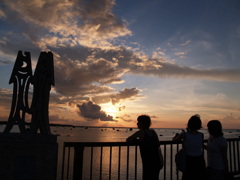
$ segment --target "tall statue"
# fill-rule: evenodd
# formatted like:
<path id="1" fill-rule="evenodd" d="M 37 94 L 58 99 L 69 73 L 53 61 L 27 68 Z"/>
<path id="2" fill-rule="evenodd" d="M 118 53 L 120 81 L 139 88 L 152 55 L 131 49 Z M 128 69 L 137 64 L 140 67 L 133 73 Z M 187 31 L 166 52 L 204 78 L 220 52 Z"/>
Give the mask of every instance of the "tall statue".
<path id="1" fill-rule="evenodd" d="M 25 52 L 24 56 L 21 51 L 19 51 L 14 66 L 11 77 L 10 76 L 9 84 L 13 83 L 13 87 L 12 104 L 10 114 L 5 128 L 3 133 L 8 133 L 12 130 L 13 125 L 18 124 L 21 133 L 29 133 L 36 134 L 39 129 L 41 134 L 51 134 L 50 130 L 48 109 L 49 107 L 49 101 L 51 86 L 55 84 L 54 81 L 54 67 L 53 56 L 52 52 L 41 52 L 37 64 L 35 71 L 34 76 L 32 74 L 32 70 L 30 52 Z M 32 117 L 29 131 L 26 130 L 25 123 L 25 114 L 27 113 L 32 114 Z M 28 97 L 30 82 L 33 86 L 33 92 L 32 103 L 30 108 L 28 102 L 29 101 Z"/>
<path id="2" fill-rule="evenodd" d="M 22 53 L 22 51 L 18 51 L 18 53 L 14 66 L 9 82 L 9 84 L 13 83 L 13 87 L 12 104 L 10 114 L 8 120 L 8 121 L 4 130 L 4 133 L 9 133 L 11 130 L 14 124 L 18 124 L 21 133 L 26 133 L 25 122 L 25 113 L 30 113 L 30 111 L 28 103 L 28 93 L 30 82 L 32 75 L 32 70 L 30 52 L 25 52 L 25 57 Z"/>
<path id="3" fill-rule="evenodd" d="M 51 86 L 55 84 L 54 81 L 54 67 L 53 56 L 52 52 L 41 52 L 35 71 L 34 75 L 32 79 L 32 83 L 34 88 L 33 95 L 33 97 L 31 109 L 32 113 L 32 118 L 30 128 L 30 133 L 37 133 L 38 129 L 40 130 L 40 133 L 45 134 L 51 134 L 50 130 L 49 121 L 49 116 L 48 111 L 49 105 L 49 101 Z"/>

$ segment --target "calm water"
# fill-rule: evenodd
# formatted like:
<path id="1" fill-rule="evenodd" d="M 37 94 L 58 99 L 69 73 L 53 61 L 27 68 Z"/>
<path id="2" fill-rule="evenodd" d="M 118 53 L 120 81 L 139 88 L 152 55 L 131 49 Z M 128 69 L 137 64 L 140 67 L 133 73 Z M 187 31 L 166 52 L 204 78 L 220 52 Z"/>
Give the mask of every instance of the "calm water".
<path id="1" fill-rule="evenodd" d="M 74 141 L 103 142 L 121 142 L 126 140 L 126 138 L 138 130 L 139 129 L 133 128 L 132 131 L 127 128 L 89 128 L 75 127 L 77 128 L 69 127 L 52 127 L 51 130 L 53 134 L 59 134 L 59 140 L 63 139 L 66 141 Z M 170 129 L 158 128 L 160 129 L 155 129 L 155 130 L 159 136 L 159 140 L 171 140 L 173 136 L 177 133 L 179 133 L 182 131 L 179 129 Z M 224 130 L 224 136 L 227 138 L 236 138 L 240 136 L 240 131 L 236 129 L 228 129 Z M 203 129 L 199 131 L 204 132 L 204 136 L 206 140 L 209 136 L 207 130 Z"/>
<path id="2" fill-rule="evenodd" d="M 90 128 L 78 127 L 51 127 L 52 134 L 58 135 L 59 150 L 58 169 L 58 179 L 60 179 L 61 175 L 62 152 L 63 146 L 63 142 L 125 142 L 126 138 L 138 130 L 135 128 L 131 130 L 127 128 L 94 128 L 88 127 Z M 174 135 L 182 131 L 179 129 L 166 129 L 160 128 L 162 129 L 155 129 L 155 130 L 159 136 L 159 140 L 162 141 L 167 140 L 171 140 Z M 109 149 L 105 148 L 103 156 L 103 164 L 105 164 L 103 167 L 103 177 L 108 179 L 109 158 L 107 154 L 108 154 Z M 112 169 L 112 179 L 116 179 L 114 177 L 115 175 L 117 179 L 118 168 L 117 170 L 118 164 L 118 158 L 117 160 L 118 153 L 118 149 L 112 149 L 113 157 L 117 157 L 112 159 L 112 163 L 113 167 L 117 167 Z M 240 135 L 240 131 L 236 129 L 224 129 L 224 136 L 227 138 L 238 138 Z M 121 173 L 123 177 L 120 179 L 125 179 L 126 168 L 121 168 Z M 207 130 L 203 129 L 200 131 L 203 132 L 205 139 L 209 138 Z M 89 172 L 89 165 L 87 162 L 84 168 L 84 172 Z M 88 158 L 91 152 L 86 149 L 84 158 Z M 141 158 L 138 161 L 138 171 L 141 172 Z M 94 158 L 99 159 L 98 149 L 94 154 Z M 130 158 L 134 156 L 134 149 L 130 150 Z M 94 167 L 99 166 L 99 162 L 95 162 L 93 169 L 98 169 Z M 93 176 L 93 179 L 99 179 L 98 173 L 96 171 L 96 176 Z M 12 132 L 18 132 L 18 127 L 14 127 Z M 4 131 L 3 130 L 4 126 L 0 126 L 0 132 Z M 126 162 L 122 162 L 122 167 L 126 166 Z M 84 175 L 85 179 L 88 179 L 88 175 Z M 141 173 L 137 174 L 140 180 Z M 122 156 L 123 160 L 125 157 L 124 152 Z M 168 152 L 166 158 L 170 158 Z M 170 165 L 167 160 L 167 166 L 171 166 Z M 161 178 L 163 173 L 160 173 Z M 131 168 L 130 171 L 134 171 Z"/>
<path id="3" fill-rule="evenodd" d="M 121 142 L 126 140 L 126 138 L 138 130 L 137 128 L 133 128 L 132 131 L 127 128 L 108 128 L 78 127 L 51 127 L 51 130 L 52 134 L 58 135 L 58 141 L 60 142 L 64 141 L 73 142 L 79 141 L 84 142 Z M 155 128 L 155 130 L 159 136 L 159 140 L 171 140 L 174 135 L 181 132 L 181 129 L 171 129 L 159 128 Z M 223 130 L 225 138 L 238 138 L 240 135 L 240 130 L 238 129 L 225 129 Z M 207 130 L 203 129 L 199 131 L 204 132 L 204 136 L 206 140 L 209 136 Z M 18 127 L 14 126 L 11 132 L 19 132 Z M 3 132 L 5 125 L 0 125 L 0 132 Z"/>

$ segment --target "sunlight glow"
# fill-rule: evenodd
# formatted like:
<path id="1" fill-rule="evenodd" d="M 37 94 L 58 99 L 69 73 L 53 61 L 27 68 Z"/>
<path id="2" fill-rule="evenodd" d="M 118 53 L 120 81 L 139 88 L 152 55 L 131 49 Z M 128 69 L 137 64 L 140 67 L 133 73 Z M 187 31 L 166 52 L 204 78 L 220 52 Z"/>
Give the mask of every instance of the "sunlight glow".
<path id="1" fill-rule="evenodd" d="M 114 118 L 116 118 L 118 115 L 117 116 L 118 112 L 118 107 L 115 106 L 111 104 L 107 104 L 102 106 L 102 110 L 106 112 L 106 114 L 112 116 Z"/>

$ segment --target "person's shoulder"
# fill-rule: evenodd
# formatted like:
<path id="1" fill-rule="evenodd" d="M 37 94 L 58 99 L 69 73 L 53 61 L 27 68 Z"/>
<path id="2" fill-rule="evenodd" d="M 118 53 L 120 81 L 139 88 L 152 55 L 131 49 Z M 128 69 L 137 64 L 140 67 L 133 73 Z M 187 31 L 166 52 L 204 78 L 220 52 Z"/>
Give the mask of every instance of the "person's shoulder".
<path id="1" fill-rule="evenodd" d="M 133 136 L 137 136 L 137 137 L 142 135 L 144 133 L 140 130 L 136 131 L 136 132 L 131 135 Z"/>
<path id="2" fill-rule="evenodd" d="M 222 136 L 217 137 L 214 141 L 217 145 L 218 143 L 218 146 L 227 146 L 227 140 Z"/>
<path id="3" fill-rule="evenodd" d="M 146 132 L 145 131 L 144 129 L 140 129 L 140 130 L 136 132 L 139 136 L 144 136 Z"/>
<path id="4" fill-rule="evenodd" d="M 219 139 L 218 140 L 221 145 L 227 145 L 227 141 L 225 137 L 221 136 L 217 138 Z"/>
<path id="5" fill-rule="evenodd" d="M 220 136 L 216 139 L 218 139 L 218 141 L 227 141 L 225 137 L 224 136 Z"/>
<path id="6" fill-rule="evenodd" d="M 153 129 L 148 129 L 152 132 L 155 133 L 157 132 Z"/>
<path id="7" fill-rule="evenodd" d="M 144 131 L 140 129 L 141 130 L 139 130 L 134 133 L 139 134 L 143 134 L 144 132 Z"/>

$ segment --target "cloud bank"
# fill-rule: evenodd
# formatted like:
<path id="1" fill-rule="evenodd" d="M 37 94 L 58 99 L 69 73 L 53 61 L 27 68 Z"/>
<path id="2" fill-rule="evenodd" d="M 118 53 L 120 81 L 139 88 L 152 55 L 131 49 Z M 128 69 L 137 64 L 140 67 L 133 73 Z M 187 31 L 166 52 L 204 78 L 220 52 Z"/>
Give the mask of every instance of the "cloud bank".
<path id="1" fill-rule="evenodd" d="M 1 34 L 0 39 L 0 53 L 6 58 L 0 60 L 0 64 L 9 65 L 15 60 L 9 58 L 17 56 L 17 50 L 30 51 L 33 55 L 33 61 L 35 54 L 39 55 L 39 51 L 43 51 L 50 50 L 54 53 L 56 85 L 54 89 L 56 93 L 53 98 L 52 102 L 75 104 L 79 110 L 79 115 L 87 118 L 98 119 L 102 121 L 114 121 L 114 119 L 101 110 L 100 104 L 111 102 L 114 105 L 122 101 L 129 100 L 141 97 L 140 92 L 141 90 L 136 87 L 127 87 L 122 90 L 116 90 L 110 85 L 124 83 L 123 76 L 127 73 L 150 75 L 156 76 L 160 78 L 181 78 L 200 79 L 216 81 L 221 81 L 240 82 L 240 69 L 199 69 L 195 67 L 182 66 L 171 61 L 164 57 L 164 53 L 158 53 L 163 57 L 152 58 L 139 49 L 135 49 L 128 44 L 124 38 L 131 36 L 132 32 L 127 26 L 127 22 L 113 13 L 113 8 L 116 4 L 114 0 L 74 0 L 70 1 L 60 0 L 11 0 L 3 0 L 0 9 L 0 20 L 12 29 L 0 30 Z M 179 56 L 186 56 L 186 52 L 183 52 L 175 54 Z M 189 44 L 191 42 L 187 40 L 182 46 Z M 1 90 L 0 94 L 5 95 L 5 91 Z"/>
<path id="2" fill-rule="evenodd" d="M 82 45 L 88 47 L 109 48 L 112 46 L 108 41 L 114 38 L 131 34 L 130 30 L 126 28 L 126 23 L 115 16 L 112 11 L 112 7 L 115 5 L 115 1 L 111 0 L 100 0 L 96 1 L 82 0 L 64 1 L 66 0 L 48 0 L 44 1 L 40 0 L 27 0 L 23 1 L 19 0 L 10 1 L 4 0 L 4 8 L 1 9 L 1 18 L 11 22 L 20 24 L 21 23 L 25 25 L 24 35 L 32 41 L 32 43 L 38 46 L 42 49 L 45 49 L 49 47 L 58 47 Z"/>

